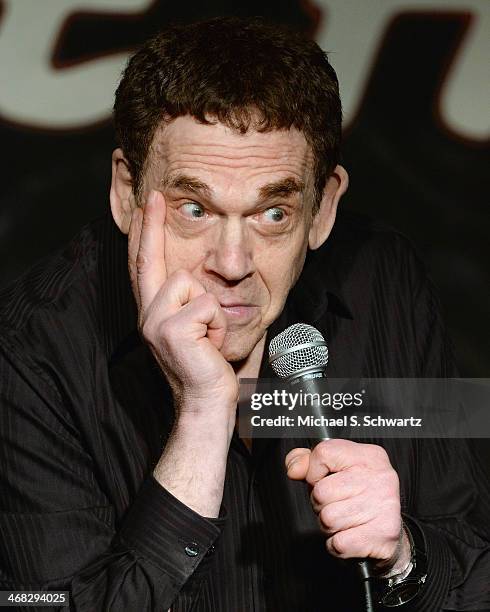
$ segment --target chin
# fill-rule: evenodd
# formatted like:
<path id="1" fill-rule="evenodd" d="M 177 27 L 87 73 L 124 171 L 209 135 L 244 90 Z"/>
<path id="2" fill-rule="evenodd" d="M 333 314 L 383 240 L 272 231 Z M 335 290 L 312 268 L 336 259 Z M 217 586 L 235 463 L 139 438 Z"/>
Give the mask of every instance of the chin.
<path id="1" fill-rule="evenodd" d="M 230 363 L 243 361 L 249 356 L 253 347 L 249 349 L 242 347 L 229 346 L 225 346 L 220 350 L 225 359 Z"/>
<path id="2" fill-rule="evenodd" d="M 225 339 L 224 343 L 221 349 L 221 353 L 228 362 L 239 362 L 245 360 L 251 353 L 263 335 L 257 331 L 252 331 L 247 333 L 233 332 L 227 333 Z"/>

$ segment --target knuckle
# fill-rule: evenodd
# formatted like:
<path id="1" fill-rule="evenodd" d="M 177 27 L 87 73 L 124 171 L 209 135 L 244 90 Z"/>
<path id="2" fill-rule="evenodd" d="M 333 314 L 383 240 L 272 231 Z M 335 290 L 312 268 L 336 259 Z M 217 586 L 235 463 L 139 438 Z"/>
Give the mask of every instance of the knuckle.
<path id="1" fill-rule="evenodd" d="M 205 293 L 196 298 L 199 302 L 201 307 L 206 310 L 215 310 L 219 305 L 217 298 L 213 294 L 209 293 Z"/>
<path id="2" fill-rule="evenodd" d="M 384 448 L 378 445 L 368 445 L 369 447 L 369 451 L 373 457 L 377 460 L 381 462 L 389 462 L 388 454 Z"/>
<path id="3" fill-rule="evenodd" d="M 214 294 L 208 292 L 204 294 L 203 293 L 202 298 L 205 303 L 211 307 L 216 307 L 219 303 L 219 302 L 217 298 Z"/>
<path id="4" fill-rule="evenodd" d="M 349 502 L 345 509 L 345 516 L 352 517 L 358 517 L 363 515 L 363 509 L 358 502 Z"/>
<path id="5" fill-rule="evenodd" d="M 329 439 L 319 443 L 322 445 L 327 449 L 336 449 L 342 448 L 343 444 L 344 441 L 340 439 Z"/>
<path id="6" fill-rule="evenodd" d="M 346 537 L 344 532 L 339 532 L 334 535 L 331 540 L 332 547 L 337 554 L 342 555 L 346 554 L 347 550 L 347 546 Z"/>
<path id="7" fill-rule="evenodd" d="M 176 326 L 165 320 L 157 323 L 149 316 L 143 323 L 140 329 L 140 333 L 146 343 L 152 347 L 161 346 L 168 349 L 174 342 L 176 338 L 178 341 L 178 330 L 176 331 Z"/>
<path id="8" fill-rule="evenodd" d="M 398 489 L 400 485 L 400 479 L 397 471 L 391 466 L 390 467 L 388 471 L 392 482 L 396 487 Z"/>
<path id="9" fill-rule="evenodd" d="M 207 306 L 211 305 L 212 301 L 212 295 L 209 293 L 204 293 L 196 298 L 203 306 Z"/>
<path id="10" fill-rule="evenodd" d="M 140 333 L 142 336 L 144 340 L 148 342 L 152 340 L 154 336 L 154 332 L 153 334 L 154 329 L 152 323 L 148 320 L 150 319 L 147 319 L 141 323 L 140 324 Z"/>
<path id="11" fill-rule="evenodd" d="M 351 470 L 345 470 L 329 475 L 330 481 L 326 481 L 328 485 L 334 487 L 336 492 L 340 495 L 343 494 L 343 499 L 345 499 L 349 496 L 355 482 L 356 473 Z"/>
<path id="12" fill-rule="evenodd" d="M 335 462 L 342 462 L 344 457 L 348 456 L 350 449 L 352 444 L 351 441 L 340 439 L 329 439 L 321 443 L 323 446 L 321 450 L 322 456 L 325 460 L 332 460 Z"/>
<path id="13" fill-rule="evenodd" d="M 139 249 L 136 259 L 136 266 L 138 273 L 144 272 L 146 269 L 148 265 L 149 260 L 146 254 L 140 250 Z"/>
<path id="14" fill-rule="evenodd" d="M 322 459 L 322 458 L 326 458 L 329 452 L 330 447 L 331 446 L 327 443 L 332 441 L 330 441 L 325 440 L 316 445 L 312 452 L 316 456 Z"/>
<path id="15" fill-rule="evenodd" d="M 380 475 L 380 485 L 387 491 L 388 497 L 399 496 L 399 479 L 398 475 L 395 470 L 391 469 L 387 470 Z"/>
<path id="16" fill-rule="evenodd" d="M 315 506 L 317 506 L 321 503 L 321 499 L 317 488 L 315 484 L 310 493 L 310 499 L 311 503 Z"/>
<path id="17" fill-rule="evenodd" d="M 145 205 L 143 209 L 142 220 L 142 225 L 145 229 L 150 227 L 153 223 L 152 218 L 152 209 L 149 207 Z"/>
<path id="18" fill-rule="evenodd" d="M 325 490 L 323 482 L 324 478 L 315 483 L 312 489 L 311 494 L 317 503 L 321 503 L 325 498 Z"/>
<path id="19" fill-rule="evenodd" d="M 325 506 L 320 512 L 319 517 L 321 521 L 325 527 L 329 528 L 333 527 L 337 518 L 335 510 L 329 505 Z"/>
<path id="20" fill-rule="evenodd" d="M 355 542 L 352 543 L 356 546 L 356 556 L 363 557 L 368 557 L 371 551 L 372 547 L 372 540 L 371 536 L 367 533 L 361 532 L 357 537 Z"/>

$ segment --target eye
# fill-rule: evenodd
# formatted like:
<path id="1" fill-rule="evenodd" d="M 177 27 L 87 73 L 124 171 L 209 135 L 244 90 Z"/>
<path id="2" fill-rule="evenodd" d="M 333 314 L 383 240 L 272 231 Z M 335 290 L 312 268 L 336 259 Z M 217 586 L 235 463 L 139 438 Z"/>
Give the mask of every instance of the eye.
<path id="1" fill-rule="evenodd" d="M 183 215 L 188 218 L 195 219 L 199 219 L 205 217 L 205 210 L 203 206 L 197 203 L 193 202 L 186 202 L 180 206 L 180 210 Z"/>
<path id="2" fill-rule="evenodd" d="M 264 211 L 264 215 L 267 220 L 274 223 L 278 223 L 284 220 L 285 216 L 285 213 L 283 209 L 277 207 L 273 207 Z"/>

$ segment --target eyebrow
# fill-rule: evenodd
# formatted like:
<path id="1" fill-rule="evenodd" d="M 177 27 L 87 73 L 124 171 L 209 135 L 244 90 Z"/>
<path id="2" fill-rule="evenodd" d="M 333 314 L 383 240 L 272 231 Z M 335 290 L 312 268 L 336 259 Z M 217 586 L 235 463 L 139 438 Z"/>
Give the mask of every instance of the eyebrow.
<path id="1" fill-rule="evenodd" d="M 183 174 L 178 174 L 173 176 L 167 176 L 162 179 L 160 183 L 163 189 L 178 189 L 199 194 L 202 193 L 209 197 L 212 191 L 207 184 L 194 177 Z"/>
<path id="2" fill-rule="evenodd" d="M 288 177 L 262 186 L 259 190 L 259 199 L 266 200 L 275 197 L 281 197 L 286 198 L 297 193 L 302 193 L 305 189 L 305 185 L 303 181 L 298 180 L 293 177 Z M 194 177 L 180 173 L 175 175 L 170 175 L 163 178 L 160 183 L 163 189 L 178 189 L 198 194 L 204 194 L 207 198 L 211 195 L 213 190 L 204 182 Z"/>
<path id="3" fill-rule="evenodd" d="M 275 197 L 281 197 L 286 198 L 297 193 L 301 193 L 305 190 L 305 185 L 303 181 L 299 181 L 292 177 L 281 179 L 275 182 L 262 186 L 259 190 L 260 199 L 265 200 Z"/>

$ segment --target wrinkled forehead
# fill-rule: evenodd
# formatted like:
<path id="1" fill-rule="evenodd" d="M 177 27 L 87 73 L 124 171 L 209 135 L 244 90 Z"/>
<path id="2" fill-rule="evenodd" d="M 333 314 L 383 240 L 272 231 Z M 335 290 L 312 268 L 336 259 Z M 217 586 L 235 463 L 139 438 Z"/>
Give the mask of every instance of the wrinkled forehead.
<path id="1" fill-rule="evenodd" d="M 286 174 L 290 174 L 300 180 L 307 181 L 313 170 L 313 153 L 302 132 L 294 128 L 261 132 L 251 127 L 246 133 L 242 134 L 219 122 L 212 124 L 202 124 L 189 115 L 175 119 L 167 124 L 161 124 L 155 132 L 149 153 L 149 163 L 165 173 L 179 170 L 179 167 L 213 169 L 224 172 L 252 172 L 261 170 Z"/>

